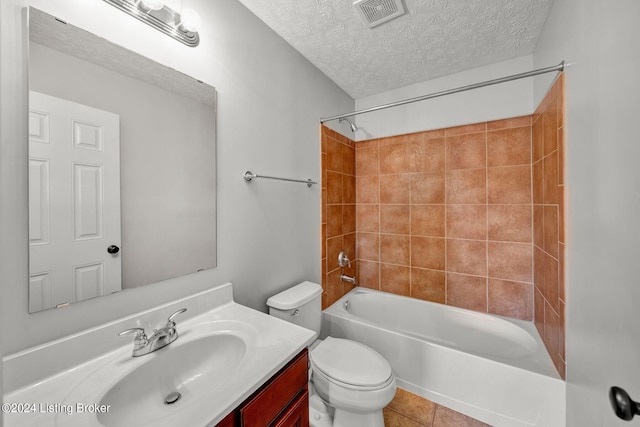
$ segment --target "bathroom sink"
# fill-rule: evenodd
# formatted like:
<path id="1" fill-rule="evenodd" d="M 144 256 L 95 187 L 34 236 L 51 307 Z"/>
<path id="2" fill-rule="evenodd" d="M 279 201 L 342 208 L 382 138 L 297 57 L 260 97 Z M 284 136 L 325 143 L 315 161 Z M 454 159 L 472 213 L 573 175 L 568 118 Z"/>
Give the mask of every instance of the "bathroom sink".
<path id="1" fill-rule="evenodd" d="M 70 417 L 63 413 L 56 415 L 56 426 L 62 427 L 97 426 L 112 427 L 141 425 L 157 427 L 166 427 L 178 425 L 206 425 L 211 414 L 210 410 L 225 392 L 234 388 L 234 383 L 253 362 L 256 345 L 260 343 L 260 334 L 254 326 L 243 321 L 218 320 L 201 322 L 191 327 L 183 324 L 182 332 L 176 341 L 154 352 L 138 357 L 132 357 L 130 346 L 123 347 L 96 365 L 96 369 L 78 384 L 65 399 L 64 405 L 74 407 L 74 414 Z M 87 404 L 98 409 L 76 410 L 78 403 Z"/>
<path id="2" fill-rule="evenodd" d="M 246 344 L 239 336 L 228 333 L 209 335 L 183 343 L 177 342 L 142 358 L 148 357 L 147 361 L 134 369 L 112 386 L 100 400 L 99 405 L 109 405 L 109 410 L 97 415 L 99 422 L 105 426 L 142 425 L 173 414 L 206 394 L 218 385 L 231 377 L 241 361 L 246 351 Z"/>
<path id="3" fill-rule="evenodd" d="M 118 336 L 119 331 L 132 326 L 148 328 L 162 323 L 170 309 L 166 307 L 112 324 L 66 339 L 63 346 L 57 342 L 46 349 L 29 352 L 20 363 L 25 366 L 32 360 L 47 360 L 44 355 L 71 355 L 77 361 L 70 367 L 3 396 L 5 402 L 45 402 L 29 413 L 4 414 L 2 421 L 6 427 L 100 427 L 119 426 L 172 427 L 179 426 L 202 427 L 216 425 L 244 401 L 314 339 L 313 332 L 233 302 L 231 284 L 225 284 L 194 297 L 189 310 L 198 310 L 193 306 L 202 306 L 206 309 L 193 318 L 177 323 L 179 338 L 165 347 L 138 357 L 132 357 L 133 339 Z M 90 358 L 94 346 L 103 346 L 103 340 L 115 344 L 110 352 L 95 352 Z"/>

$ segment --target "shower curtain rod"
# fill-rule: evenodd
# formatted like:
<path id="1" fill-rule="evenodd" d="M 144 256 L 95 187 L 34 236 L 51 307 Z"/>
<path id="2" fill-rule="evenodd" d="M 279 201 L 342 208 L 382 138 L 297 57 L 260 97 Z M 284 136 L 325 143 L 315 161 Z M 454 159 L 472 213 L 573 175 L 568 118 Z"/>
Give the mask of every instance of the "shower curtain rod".
<path id="1" fill-rule="evenodd" d="M 564 59 L 560 64 L 523 73 L 508 76 L 483 82 L 460 87 L 453 89 L 446 90 L 408 99 L 391 103 L 368 108 L 325 118 L 320 118 L 320 123 L 345 118 L 389 108 L 438 97 L 444 96 L 483 87 L 511 81 L 543 74 L 556 71 L 563 71 L 565 66 Z"/>

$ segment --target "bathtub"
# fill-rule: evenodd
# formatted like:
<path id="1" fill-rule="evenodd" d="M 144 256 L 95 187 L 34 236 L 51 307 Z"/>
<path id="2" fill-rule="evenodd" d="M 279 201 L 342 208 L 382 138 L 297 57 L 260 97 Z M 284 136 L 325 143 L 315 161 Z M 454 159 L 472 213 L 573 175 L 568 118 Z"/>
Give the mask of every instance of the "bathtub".
<path id="1" fill-rule="evenodd" d="M 494 426 L 521 427 L 529 426 L 552 427 L 565 425 L 565 384 L 558 375 L 533 323 L 506 318 L 357 287 L 323 312 L 323 336 L 347 338 L 366 344 L 380 353 L 389 361 L 397 377 L 398 386 L 413 393 Z"/>

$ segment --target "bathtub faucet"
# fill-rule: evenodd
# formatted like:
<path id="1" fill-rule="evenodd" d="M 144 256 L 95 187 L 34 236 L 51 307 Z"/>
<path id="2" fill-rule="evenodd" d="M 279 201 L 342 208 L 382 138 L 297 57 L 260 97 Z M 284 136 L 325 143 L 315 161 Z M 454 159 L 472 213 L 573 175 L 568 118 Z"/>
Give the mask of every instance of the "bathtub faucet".
<path id="1" fill-rule="evenodd" d="M 344 267 L 347 266 L 350 268 L 351 268 L 351 264 L 350 260 L 347 255 L 345 251 L 341 251 L 338 256 L 338 263 L 340 267 Z"/>
<path id="2" fill-rule="evenodd" d="M 356 280 L 355 277 L 342 274 L 340 277 L 342 281 L 344 281 L 355 285 L 356 284 Z"/>

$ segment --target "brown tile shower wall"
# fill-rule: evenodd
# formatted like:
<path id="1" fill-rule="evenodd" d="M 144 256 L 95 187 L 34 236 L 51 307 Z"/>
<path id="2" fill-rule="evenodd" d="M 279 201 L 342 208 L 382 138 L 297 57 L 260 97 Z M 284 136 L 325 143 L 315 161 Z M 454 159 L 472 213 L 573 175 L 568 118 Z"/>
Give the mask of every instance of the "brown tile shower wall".
<path id="1" fill-rule="evenodd" d="M 356 249 L 359 285 L 421 299 L 528 320 L 533 320 L 533 271 L 531 157 L 531 116 L 515 118 L 359 142 L 356 146 Z"/>
<path id="2" fill-rule="evenodd" d="M 532 136 L 534 237 L 534 278 L 535 324 L 559 373 L 564 379 L 566 365 L 564 352 L 565 332 L 564 322 L 565 304 L 564 259 L 566 241 L 564 224 L 565 213 L 564 150 L 564 77 L 562 73 L 534 114 L 533 119 Z"/>
<path id="3" fill-rule="evenodd" d="M 353 141 L 321 125 L 321 149 L 322 197 L 321 208 L 322 236 L 321 240 L 322 248 L 322 266 L 323 308 L 328 307 L 355 286 L 340 280 L 341 273 L 354 277 L 357 271 L 356 250 L 356 204 L 355 150 Z M 340 268 L 337 261 L 340 250 L 345 251 L 351 260 L 351 267 Z"/>
<path id="4" fill-rule="evenodd" d="M 323 307 L 327 307 L 354 287 L 340 280 L 340 274 L 356 275 L 359 285 L 431 301 L 527 320 L 533 320 L 561 376 L 565 376 L 564 333 L 565 292 L 564 273 L 565 236 L 564 133 L 564 78 L 562 74 L 538 108 L 534 115 L 372 140 L 356 143 L 322 125 L 322 263 Z M 345 250 L 353 261 L 351 268 L 340 268 L 336 261 L 340 250 Z"/>
<path id="5" fill-rule="evenodd" d="M 353 285 L 340 281 L 340 274 L 356 275 L 357 271 L 355 256 L 356 250 L 356 221 L 355 217 L 356 201 L 356 163 L 361 168 L 371 167 L 377 171 L 378 165 L 361 164 L 357 162 L 354 142 L 322 125 L 321 132 L 322 215 L 322 266 L 323 310 L 353 288 Z M 393 427 L 410 425 L 431 427 L 453 425 L 471 427 L 487 426 L 485 424 L 399 388 L 393 400 L 384 410 L 385 425 Z M 346 250 L 350 257 L 354 259 L 351 268 L 339 268 L 337 261 L 338 254 L 342 249 Z M 360 236 L 365 240 L 360 240 L 361 249 L 366 253 L 374 247 L 366 238 L 371 232 Z M 424 226 L 427 231 L 430 227 L 425 220 Z M 371 160 L 360 157 L 360 162 Z"/>

